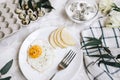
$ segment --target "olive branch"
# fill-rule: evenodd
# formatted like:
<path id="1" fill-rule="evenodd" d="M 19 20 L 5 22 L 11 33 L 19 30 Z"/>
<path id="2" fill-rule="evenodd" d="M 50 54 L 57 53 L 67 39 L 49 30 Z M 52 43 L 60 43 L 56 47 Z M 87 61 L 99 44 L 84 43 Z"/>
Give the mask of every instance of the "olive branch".
<path id="1" fill-rule="evenodd" d="M 101 52 L 100 53 L 95 55 L 89 55 L 91 54 L 87 55 L 90 57 L 94 57 L 98 58 L 95 62 L 95 63 L 98 62 L 98 66 L 100 66 L 100 64 L 104 64 L 105 67 L 108 72 L 109 72 L 108 67 L 107 69 L 107 65 L 110 66 L 120 68 L 120 63 L 118 59 L 120 59 L 120 54 L 116 55 L 118 56 L 113 56 L 110 50 L 109 51 L 109 47 L 106 47 L 102 45 L 102 39 L 101 41 L 102 37 L 101 35 L 101 37 L 97 39 L 98 38 L 90 37 L 84 37 L 88 40 L 86 42 L 88 43 L 85 43 L 82 47 L 82 48 L 91 49 L 97 49 Z M 106 52 L 108 53 L 104 54 L 100 51 L 101 49 L 105 51 Z M 113 59 L 111 60 L 114 60 L 112 62 L 110 61 L 109 60 Z M 108 60 L 106 60 L 106 59 L 110 59 Z"/>
<path id="2" fill-rule="evenodd" d="M 12 65 L 13 61 L 13 59 L 9 61 L 9 62 L 4 65 L 2 69 L 0 69 L 0 80 L 10 80 L 11 78 L 11 76 L 5 77 L 7 78 L 2 78 L 2 75 L 4 75 L 8 72 Z"/>
<path id="3" fill-rule="evenodd" d="M 120 12 L 120 9 L 114 2 L 112 6 L 113 10 Z"/>

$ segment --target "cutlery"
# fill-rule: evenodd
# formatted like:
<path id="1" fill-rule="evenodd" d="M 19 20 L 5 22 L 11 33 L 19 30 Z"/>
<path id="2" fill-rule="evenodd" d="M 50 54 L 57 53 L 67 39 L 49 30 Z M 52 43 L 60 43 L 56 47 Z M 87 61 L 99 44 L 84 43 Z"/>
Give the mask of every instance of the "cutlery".
<path id="1" fill-rule="evenodd" d="M 53 74 L 53 76 L 48 80 L 52 80 L 57 73 L 58 72 L 62 70 L 63 70 L 68 67 L 71 62 L 74 58 L 76 54 L 74 51 L 70 50 L 62 60 L 58 65 L 57 70 L 57 72 Z"/>

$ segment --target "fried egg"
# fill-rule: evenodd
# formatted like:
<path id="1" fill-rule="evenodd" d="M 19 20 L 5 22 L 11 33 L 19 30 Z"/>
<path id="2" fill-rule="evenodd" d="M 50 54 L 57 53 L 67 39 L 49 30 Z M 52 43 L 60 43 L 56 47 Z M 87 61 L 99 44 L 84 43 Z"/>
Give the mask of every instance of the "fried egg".
<path id="1" fill-rule="evenodd" d="M 28 48 L 28 52 L 27 50 L 28 55 L 27 60 L 29 64 L 29 66 L 30 64 L 32 68 L 38 71 L 42 72 L 49 68 L 50 68 L 50 66 L 53 62 L 54 56 L 54 52 L 52 48 L 48 43 L 48 42 L 40 40 L 36 40 L 32 42 Z"/>

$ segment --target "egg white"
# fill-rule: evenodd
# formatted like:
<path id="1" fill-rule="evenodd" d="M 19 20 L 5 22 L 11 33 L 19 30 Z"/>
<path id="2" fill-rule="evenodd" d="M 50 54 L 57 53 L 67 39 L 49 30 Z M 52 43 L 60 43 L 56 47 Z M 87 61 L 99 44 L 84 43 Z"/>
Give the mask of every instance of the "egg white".
<path id="1" fill-rule="evenodd" d="M 50 65 L 53 64 L 54 55 L 54 51 L 53 50 L 51 46 L 50 48 L 50 44 L 49 46 L 48 42 L 40 40 L 36 40 L 32 42 L 30 46 L 34 45 L 40 45 L 38 46 L 42 47 L 42 55 L 41 55 L 37 58 L 31 58 L 28 53 L 28 57 L 27 60 L 29 64 L 30 64 L 32 68 L 38 71 L 43 72 L 47 69 L 50 68 Z M 27 49 L 29 50 L 30 47 Z"/>

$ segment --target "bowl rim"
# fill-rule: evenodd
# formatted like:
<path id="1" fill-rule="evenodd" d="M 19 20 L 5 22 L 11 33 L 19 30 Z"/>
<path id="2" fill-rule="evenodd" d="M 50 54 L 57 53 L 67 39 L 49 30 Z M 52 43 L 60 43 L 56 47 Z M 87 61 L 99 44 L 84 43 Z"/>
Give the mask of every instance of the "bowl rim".
<path id="1" fill-rule="evenodd" d="M 75 2 L 77 2 L 82 3 L 80 2 L 90 3 L 86 1 L 81 0 L 83 1 L 77 0 L 75 1 L 71 1 L 66 3 L 65 7 L 65 11 L 67 15 L 69 18 L 70 19 L 74 22 L 77 23 L 85 23 L 93 19 L 98 15 L 99 9 L 96 1 L 93 3 L 96 3 L 92 6 L 95 6 L 96 12 L 94 16 L 93 16 L 89 19 L 84 21 L 76 20 L 69 16 L 68 9 L 67 11 L 68 6 Z"/>

